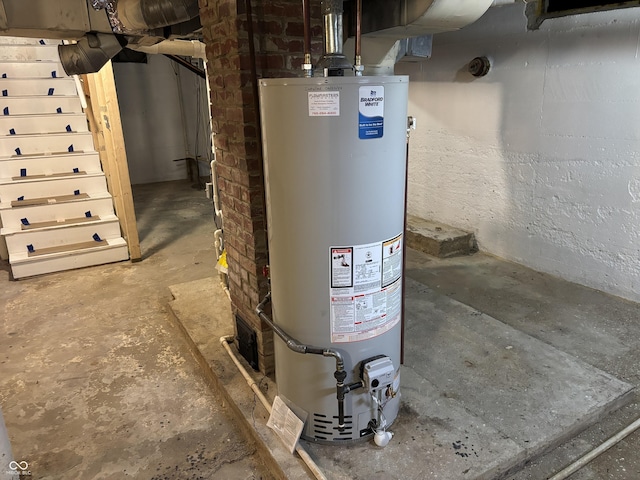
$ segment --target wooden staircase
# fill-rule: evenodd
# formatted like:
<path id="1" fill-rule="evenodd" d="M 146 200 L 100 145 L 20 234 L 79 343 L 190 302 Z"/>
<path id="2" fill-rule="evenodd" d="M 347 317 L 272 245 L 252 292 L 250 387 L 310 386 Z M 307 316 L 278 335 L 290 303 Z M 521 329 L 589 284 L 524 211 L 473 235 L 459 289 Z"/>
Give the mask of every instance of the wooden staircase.
<path id="1" fill-rule="evenodd" d="M 106 181 L 81 104 L 74 79 L 66 76 L 58 60 L 57 41 L 4 37 L 0 37 L 0 221 L 1 228 L 0 257 L 9 260 L 14 278 L 19 278 L 129 259 L 128 246 L 122 237 L 118 219 L 114 213 L 113 200 L 107 189 Z"/>

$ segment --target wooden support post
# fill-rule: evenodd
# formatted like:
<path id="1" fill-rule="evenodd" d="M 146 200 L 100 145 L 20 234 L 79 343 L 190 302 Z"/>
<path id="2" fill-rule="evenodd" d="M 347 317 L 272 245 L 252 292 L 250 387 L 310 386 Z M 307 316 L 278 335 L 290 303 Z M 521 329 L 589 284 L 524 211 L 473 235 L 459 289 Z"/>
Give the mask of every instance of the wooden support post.
<path id="1" fill-rule="evenodd" d="M 98 73 L 83 76 L 84 89 L 88 99 L 87 116 L 89 120 L 90 126 L 108 184 L 109 190 L 114 200 L 116 214 L 119 219 L 124 238 L 127 242 L 131 261 L 137 261 L 141 259 L 141 252 L 138 233 L 123 133 L 112 65 L 109 61 Z"/>

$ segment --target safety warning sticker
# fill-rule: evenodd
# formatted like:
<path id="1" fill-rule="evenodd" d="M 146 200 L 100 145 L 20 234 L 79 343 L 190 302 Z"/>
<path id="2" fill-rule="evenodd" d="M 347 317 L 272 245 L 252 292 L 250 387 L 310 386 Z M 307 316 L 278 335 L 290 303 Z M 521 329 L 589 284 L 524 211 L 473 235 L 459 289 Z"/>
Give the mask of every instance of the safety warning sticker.
<path id="1" fill-rule="evenodd" d="M 332 248 L 331 251 L 332 262 L 331 275 L 331 288 L 338 288 L 353 287 L 353 270 L 352 266 L 353 248 Z"/>
<path id="2" fill-rule="evenodd" d="M 331 247 L 331 291 L 330 296 L 331 335 L 333 343 L 342 343 L 365 340 L 382 334 L 394 327 L 400 321 L 402 293 L 401 283 L 402 249 L 402 233 L 394 238 L 380 242 L 344 247 Z"/>
<path id="3" fill-rule="evenodd" d="M 316 91 L 314 92 L 308 92 L 308 108 L 309 116 L 340 116 L 340 91 Z"/>
<path id="4" fill-rule="evenodd" d="M 383 243 L 383 274 L 382 285 L 383 287 L 391 284 L 401 277 L 402 269 L 402 240 L 401 235 Z"/>

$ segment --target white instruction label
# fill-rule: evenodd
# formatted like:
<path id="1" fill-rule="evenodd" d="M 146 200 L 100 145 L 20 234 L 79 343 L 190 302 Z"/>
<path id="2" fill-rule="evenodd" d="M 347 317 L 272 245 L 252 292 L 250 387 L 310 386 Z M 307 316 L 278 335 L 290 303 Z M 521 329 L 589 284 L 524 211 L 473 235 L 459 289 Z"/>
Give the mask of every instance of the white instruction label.
<path id="1" fill-rule="evenodd" d="M 353 287 L 353 270 L 352 266 L 353 260 L 353 248 L 331 248 L 332 265 L 331 274 L 331 288 L 336 288 Z"/>
<path id="2" fill-rule="evenodd" d="M 383 272 L 382 287 L 387 286 L 399 279 L 402 273 L 402 236 L 399 236 L 383 243 Z"/>
<path id="3" fill-rule="evenodd" d="M 331 336 L 333 343 L 345 343 L 364 340 L 378 336 L 393 328 L 400 320 L 401 313 L 402 291 L 401 284 L 403 239 L 401 234 L 391 239 L 375 243 L 331 248 L 331 284 L 330 295 Z"/>
<path id="4" fill-rule="evenodd" d="M 274 430 L 292 454 L 294 452 L 296 444 L 299 439 L 304 426 L 304 422 L 296 416 L 296 415 L 284 402 L 280 396 L 276 396 L 273 403 L 271 414 L 266 425 Z"/>
<path id="5" fill-rule="evenodd" d="M 308 108 L 309 116 L 340 116 L 340 91 L 319 91 L 317 92 L 308 92 Z"/>

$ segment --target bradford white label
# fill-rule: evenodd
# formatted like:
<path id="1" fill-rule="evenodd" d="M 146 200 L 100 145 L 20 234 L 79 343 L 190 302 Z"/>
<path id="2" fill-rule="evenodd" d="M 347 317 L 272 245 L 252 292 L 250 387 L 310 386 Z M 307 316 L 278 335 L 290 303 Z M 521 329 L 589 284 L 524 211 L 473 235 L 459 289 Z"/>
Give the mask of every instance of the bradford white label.
<path id="1" fill-rule="evenodd" d="M 384 123 L 384 86 L 361 86 L 359 89 L 359 139 L 373 139 L 383 137 Z"/>

